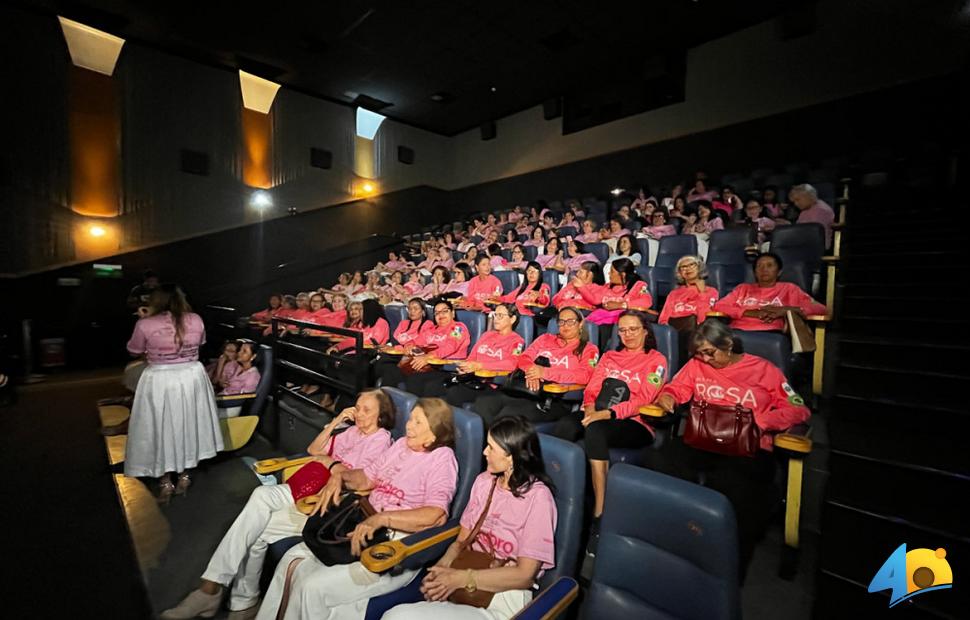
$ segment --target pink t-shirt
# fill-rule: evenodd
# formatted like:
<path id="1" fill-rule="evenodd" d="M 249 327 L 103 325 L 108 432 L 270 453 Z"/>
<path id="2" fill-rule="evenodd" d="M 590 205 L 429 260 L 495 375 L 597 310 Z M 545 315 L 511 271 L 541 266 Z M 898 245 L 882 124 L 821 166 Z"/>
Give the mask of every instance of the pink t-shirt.
<path id="1" fill-rule="evenodd" d="M 347 467 L 351 469 L 364 469 L 377 462 L 392 444 L 393 440 L 388 430 L 381 428 L 369 435 L 365 435 L 355 426 L 351 426 L 345 431 L 333 437 L 331 455 L 335 459 L 340 461 Z"/>
<path id="2" fill-rule="evenodd" d="M 146 354 L 148 362 L 152 364 L 172 364 L 197 361 L 200 346 L 206 342 L 204 325 L 200 316 L 194 313 L 188 313 L 182 316 L 182 331 L 181 346 L 176 341 L 176 332 L 174 323 L 170 313 L 165 312 L 160 314 L 140 319 L 136 324 L 132 335 L 127 345 L 128 351 L 134 355 Z"/>
<path id="3" fill-rule="evenodd" d="M 833 209 L 828 204 L 819 199 L 814 205 L 803 211 L 799 215 L 795 224 L 818 223 L 823 225 L 825 232 L 825 238 L 826 248 L 831 247 L 832 235 L 832 227 L 835 219 L 835 215 Z"/>
<path id="4" fill-rule="evenodd" d="M 253 366 L 248 369 L 235 373 L 228 381 L 225 388 L 221 393 L 227 395 L 242 394 L 246 394 L 255 392 L 260 379 L 260 374 L 258 369 Z"/>
<path id="5" fill-rule="evenodd" d="M 498 278 L 490 274 L 483 279 L 477 275 L 468 283 L 468 287 L 466 299 L 476 308 L 483 308 L 483 302 L 488 299 L 493 298 L 499 298 L 502 294 L 502 285 Z"/>
<path id="6" fill-rule="evenodd" d="M 469 284 L 468 282 L 459 282 L 451 281 L 445 288 L 445 293 L 449 293 L 456 292 L 463 296 L 467 296 L 468 292 Z"/>
<path id="7" fill-rule="evenodd" d="M 540 482 L 535 482 L 518 498 L 510 491 L 502 488 L 501 483 L 497 484 L 480 532 L 472 545 L 472 549 L 492 553 L 499 559 L 529 558 L 540 562 L 540 573 L 555 566 L 554 538 L 557 522 L 557 511 L 554 499 L 548 487 Z M 486 505 L 494 476 L 487 471 L 480 474 L 473 484 L 468 503 L 460 519 L 461 526 L 469 531 L 473 529 Z"/>
<path id="8" fill-rule="evenodd" d="M 371 504 L 377 511 L 392 510 L 404 510 L 425 507 L 437 507 L 448 513 L 450 505 L 456 491 L 458 466 L 453 450 L 447 447 L 440 447 L 431 452 L 418 452 L 408 448 L 406 437 L 402 437 L 383 453 L 380 459 L 362 468 L 366 476 L 375 485 L 368 498 Z"/>
<path id="9" fill-rule="evenodd" d="M 412 342 L 420 336 L 432 330 L 435 325 L 433 321 L 427 320 L 422 322 L 405 319 L 399 323 L 394 332 L 394 340 L 399 344 L 404 345 Z"/>
<path id="10" fill-rule="evenodd" d="M 798 307 L 805 315 L 825 315 L 828 311 L 825 306 L 817 302 L 795 284 L 784 282 L 776 282 L 772 287 L 762 287 L 755 283 L 742 283 L 726 296 L 715 303 L 713 310 L 726 313 L 731 319 L 731 328 L 751 331 L 782 330 L 785 325 L 785 319 L 780 318 L 770 322 L 765 322 L 756 317 L 743 316 L 745 311 L 758 309 L 768 305 Z"/>
<path id="11" fill-rule="evenodd" d="M 602 384 L 607 379 L 616 379 L 625 382 L 630 392 L 628 401 L 616 404 L 611 407 L 619 419 L 633 419 L 652 432 L 654 431 L 639 414 L 639 407 L 654 402 L 667 376 L 668 364 L 666 359 L 658 350 L 651 350 L 647 352 L 623 350 L 606 352 L 600 359 L 584 392 L 583 406 L 594 404 L 602 391 Z"/>

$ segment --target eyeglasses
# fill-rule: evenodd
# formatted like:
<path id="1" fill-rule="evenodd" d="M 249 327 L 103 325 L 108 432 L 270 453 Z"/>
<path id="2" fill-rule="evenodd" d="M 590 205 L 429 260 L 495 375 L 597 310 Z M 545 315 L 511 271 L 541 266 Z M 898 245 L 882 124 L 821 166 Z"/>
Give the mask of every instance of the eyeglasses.
<path id="1" fill-rule="evenodd" d="M 698 265 L 695 263 L 686 263 L 688 264 L 681 265 L 679 268 L 680 271 L 687 271 L 693 269 L 697 269 Z"/>
<path id="2" fill-rule="evenodd" d="M 451 313 L 451 310 L 438 310 L 434 312 L 435 317 L 436 316 L 440 316 L 447 315 Z"/>
<path id="3" fill-rule="evenodd" d="M 618 328 L 617 330 L 620 335 L 630 335 L 635 334 L 642 330 L 643 328 L 639 326 L 635 327 Z"/>
<path id="4" fill-rule="evenodd" d="M 570 327 L 579 324 L 580 320 L 575 318 L 571 319 L 563 319 L 559 318 L 558 322 L 560 326 L 565 326 Z"/>
<path id="5" fill-rule="evenodd" d="M 497 318 L 508 318 L 512 315 L 505 313 L 493 312 L 492 315 Z"/>

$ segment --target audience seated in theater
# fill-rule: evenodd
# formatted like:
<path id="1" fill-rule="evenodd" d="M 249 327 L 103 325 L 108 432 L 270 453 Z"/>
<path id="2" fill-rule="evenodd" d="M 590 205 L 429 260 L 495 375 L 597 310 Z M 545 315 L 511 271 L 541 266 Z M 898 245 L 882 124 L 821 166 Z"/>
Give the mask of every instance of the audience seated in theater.
<path id="1" fill-rule="evenodd" d="M 687 202 L 683 195 L 679 195 L 672 199 L 670 208 L 669 209 L 669 214 L 670 218 L 677 218 L 682 220 L 682 221 L 686 219 L 685 212 L 687 209 Z"/>
<path id="2" fill-rule="evenodd" d="M 694 183 L 693 188 L 688 193 L 686 197 L 688 202 L 703 200 L 711 202 L 716 198 L 717 192 L 707 188 L 705 180 L 701 179 L 697 179 Z"/>
<path id="3" fill-rule="evenodd" d="M 472 348 L 467 358 L 458 364 L 458 372 L 463 374 L 472 373 L 479 370 L 500 371 L 512 371 L 515 367 L 517 357 L 522 353 L 524 346 L 523 338 L 513 330 L 518 317 L 515 307 L 510 304 L 503 303 L 498 305 L 492 313 L 492 329 L 484 332 Z M 436 369 L 429 372 L 411 375 L 405 378 L 406 390 L 412 393 L 427 396 L 445 396 L 448 402 L 457 406 L 473 401 L 483 392 L 468 387 L 462 383 L 450 381 L 456 374 Z"/>
<path id="4" fill-rule="evenodd" d="M 486 469 L 474 482 L 468 504 L 460 517 L 461 530 L 458 537 L 435 566 L 431 567 L 420 588 L 426 601 L 394 607 L 384 615 L 385 620 L 418 620 L 478 618 L 504 620 L 515 615 L 531 601 L 537 580 L 555 565 L 554 539 L 558 516 L 553 496 L 554 486 L 545 471 L 537 434 L 530 423 L 520 418 L 506 418 L 496 423 L 488 432 L 485 454 Z M 495 554 L 497 561 L 494 567 L 472 571 L 450 568 L 483 514 L 485 519 L 470 549 Z M 462 588 L 479 589 L 495 593 L 488 608 L 482 609 L 450 602 L 449 595 Z"/>
<path id="5" fill-rule="evenodd" d="M 493 271 L 499 271 L 508 270 L 507 262 L 502 254 L 501 246 L 497 243 L 493 243 L 487 248 L 486 253 L 489 257 Z"/>
<path id="6" fill-rule="evenodd" d="M 731 319 L 731 328 L 754 331 L 783 331 L 785 327 L 785 318 L 787 311 L 791 310 L 802 316 L 817 315 L 826 315 L 829 311 L 824 305 L 817 302 L 795 284 L 777 280 L 783 268 L 782 258 L 772 253 L 761 253 L 754 263 L 755 283 L 742 283 L 715 304 L 713 310 L 727 314 Z"/>
<path id="7" fill-rule="evenodd" d="M 449 297 L 463 297 L 467 296 L 469 284 L 472 277 L 472 271 L 470 265 L 464 262 L 458 262 L 455 266 L 452 272 L 452 278 L 446 288 L 445 294 Z"/>
<path id="8" fill-rule="evenodd" d="M 630 205 L 630 209 L 637 211 L 641 211 L 645 206 L 648 198 L 651 194 L 649 188 L 646 184 L 641 184 L 637 191 L 636 197 Z"/>
<path id="9" fill-rule="evenodd" d="M 556 420 L 569 412 L 571 404 L 560 399 L 553 399 L 547 404 L 542 388 L 544 382 L 581 385 L 586 385 L 591 377 L 599 351 L 596 345 L 588 341 L 588 334 L 582 314 L 578 309 L 567 307 L 558 311 L 559 334 L 542 334 L 519 357 L 516 368 L 525 372 L 525 384 L 528 389 L 538 393 L 536 397 L 517 393 L 509 393 L 499 390 L 479 397 L 473 407 L 489 428 L 497 419 L 518 414 L 534 422 Z"/>
<path id="10" fill-rule="evenodd" d="M 392 444 L 390 432 L 395 422 L 394 404 L 385 393 L 375 388 L 361 392 L 354 406 L 345 409 L 331 421 L 306 449 L 315 458 L 287 483 L 256 487 L 247 503 L 222 539 L 202 576 L 199 588 L 190 593 L 178 606 L 163 612 L 160 616 L 163 620 L 185 620 L 199 616 L 210 617 L 219 611 L 225 588 L 231 588 L 227 606 L 231 612 L 251 611 L 253 616 L 260 597 L 259 582 L 267 547 L 279 540 L 301 534 L 308 517 L 296 508 L 297 499 L 320 493 L 329 479 L 345 471 L 370 467 L 379 460 Z M 334 432 L 346 424 L 351 424 L 343 433 Z"/>
<path id="11" fill-rule="evenodd" d="M 378 347 L 387 343 L 390 331 L 383 308 L 376 300 L 368 299 L 361 302 L 352 302 L 348 309 L 348 317 L 343 327 L 362 332 L 365 346 Z M 331 347 L 330 352 L 343 352 L 354 349 L 356 345 L 354 338 L 347 337 Z"/>
<path id="12" fill-rule="evenodd" d="M 677 319 L 692 316 L 696 318 L 696 323 L 700 323 L 705 320 L 707 312 L 711 311 L 718 299 L 719 293 L 716 289 L 706 284 L 705 279 L 708 275 L 705 263 L 699 256 L 686 255 L 680 258 L 677 262 L 675 268 L 675 277 L 679 285 L 668 294 L 658 320 L 659 324 L 669 324 L 671 319 Z"/>
<path id="13" fill-rule="evenodd" d="M 585 243 L 593 243 L 601 241 L 601 236 L 595 227 L 595 223 L 590 219 L 583 220 L 582 229 L 582 233 L 576 237 L 576 240 Z"/>
<path id="14" fill-rule="evenodd" d="M 535 260 L 540 266 L 543 269 L 549 268 L 549 265 L 554 264 L 557 260 L 561 260 L 564 253 L 562 248 L 560 239 L 557 237 L 551 237 L 538 255 Z"/>
<path id="15" fill-rule="evenodd" d="M 408 318 L 400 322 L 395 329 L 393 337 L 393 341 L 400 345 L 406 345 L 411 343 L 421 335 L 433 329 L 435 323 L 430 319 L 428 319 L 426 314 L 423 299 L 415 297 L 409 300 L 407 306 Z M 386 349 L 390 348 L 388 345 L 383 348 Z"/>
<path id="16" fill-rule="evenodd" d="M 515 229 L 507 229 L 504 234 L 504 241 L 501 245 L 503 250 L 511 250 L 515 248 L 519 244 L 518 235 Z"/>
<path id="17" fill-rule="evenodd" d="M 465 253 L 464 257 L 462 261 L 471 265 L 476 264 L 477 259 L 479 255 L 478 247 L 472 246 Z"/>
<path id="18" fill-rule="evenodd" d="M 499 298 L 503 303 L 514 303 L 518 309 L 520 315 L 533 316 L 537 306 L 544 307 L 549 305 L 551 298 L 549 285 L 544 283 L 542 279 L 542 269 L 538 261 L 530 261 L 527 265 L 521 285 L 516 289 Z"/>
<path id="19" fill-rule="evenodd" d="M 258 345 L 250 340 L 240 340 L 237 344 L 238 351 L 236 360 L 237 368 L 235 373 L 230 377 L 220 393 L 222 395 L 250 394 L 255 392 L 259 383 L 261 375 L 255 365 L 259 351 Z M 230 418 L 238 416 L 242 408 L 241 406 L 226 408 L 220 411 L 220 417 Z"/>
<path id="20" fill-rule="evenodd" d="M 222 389 L 227 385 L 230 378 L 238 371 L 239 367 L 236 361 L 238 353 L 238 342 L 235 340 L 229 340 L 224 343 L 221 353 L 217 360 L 209 364 L 206 368 L 210 381 L 216 389 Z"/>
<path id="21" fill-rule="evenodd" d="M 437 266 L 432 271 L 431 282 L 424 286 L 416 295 L 426 300 L 432 300 L 448 292 L 448 286 L 451 280 L 449 269 L 442 266 Z"/>
<path id="22" fill-rule="evenodd" d="M 379 263 L 374 267 L 377 272 L 388 273 L 397 270 L 406 270 L 414 267 L 414 265 L 400 257 L 397 252 L 392 251 L 388 253 L 388 260 L 383 263 Z"/>
<path id="23" fill-rule="evenodd" d="M 742 209 L 742 204 L 741 200 L 734 192 L 733 186 L 726 185 L 722 188 L 720 197 L 712 200 L 712 207 L 716 210 L 723 211 L 729 218 L 737 211 Z"/>
<path id="24" fill-rule="evenodd" d="M 434 305 L 434 328 L 420 334 L 402 347 L 406 356 L 401 362 L 408 366 L 408 374 L 430 372 L 435 369 L 428 360 L 436 359 L 461 360 L 466 358 L 470 341 L 470 333 L 466 325 L 455 320 L 455 310 L 449 301 L 440 298 Z M 376 372 L 380 377 L 384 386 L 396 386 L 405 379 L 396 359 L 388 362 L 379 364 Z"/>
<path id="25" fill-rule="evenodd" d="M 568 306 L 583 307 L 591 307 L 584 300 L 575 282 L 580 282 L 584 285 L 601 286 L 605 283 L 602 269 L 598 261 L 594 260 L 582 262 L 570 281 L 552 298 L 552 305 L 560 310 Z"/>
<path id="26" fill-rule="evenodd" d="M 573 279 L 572 284 L 579 292 L 585 305 L 597 308 L 588 318 L 592 322 L 599 325 L 615 323 L 621 311 L 629 308 L 643 310 L 650 308 L 653 302 L 648 285 L 637 275 L 634 263 L 627 257 L 614 259 L 609 272 L 609 283 L 604 285 L 591 284 L 577 278 Z"/>
<path id="27" fill-rule="evenodd" d="M 639 448 L 652 444 L 654 431 L 639 412 L 640 408 L 655 401 L 669 373 L 669 362 L 656 348 L 656 343 L 650 323 L 643 313 L 628 310 L 623 313 L 618 322 L 619 343 L 615 351 L 608 351 L 600 358 L 585 390 L 581 412 L 561 417 L 552 434 L 569 441 L 576 441 L 585 432 L 584 445 L 589 460 L 594 498 L 592 538 L 597 534 L 599 520 L 603 511 L 609 462 L 609 449 L 614 448 Z"/>
<path id="28" fill-rule="evenodd" d="M 408 420 L 406 436 L 396 441 L 378 460 L 363 468 L 348 469 L 332 475 L 320 496 L 319 511 L 325 512 L 338 502 L 343 492 L 370 490 L 368 501 L 377 512 L 360 523 L 351 535 L 350 552 L 356 557 L 379 529 L 387 528 L 395 538 L 445 523 L 456 490 L 458 466 L 454 451 L 455 429 L 451 407 L 440 399 L 420 397 Z M 315 557 L 304 542 L 287 551 L 281 560 L 259 610 L 258 620 L 313 618 L 364 618 L 367 599 L 402 588 L 415 577 L 417 570 L 404 570 L 398 574 L 372 574 L 361 563 L 327 566 Z"/>
<path id="29" fill-rule="evenodd" d="M 345 292 L 349 296 L 353 296 L 358 294 L 366 288 L 364 274 L 360 270 L 356 270 L 353 274 Z"/>
<path id="30" fill-rule="evenodd" d="M 539 248 L 543 248 L 546 242 L 545 235 L 545 229 L 541 226 L 537 226 L 532 230 L 530 239 L 523 244 L 525 246 L 529 246 Z"/>
<path id="31" fill-rule="evenodd" d="M 767 240 L 767 236 L 776 226 L 776 222 L 767 216 L 766 210 L 762 206 L 760 202 L 754 199 L 750 199 L 745 205 L 744 210 L 744 218 L 738 223 L 742 226 L 750 227 L 756 234 L 756 238 L 759 249 Z"/>
<path id="32" fill-rule="evenodd" d="M 278 313 L 282 306 L 282 295 L 278 293 L 275 293 L 270 295 L 267 308 L 261 311 L 252 314 L 249 318 L 250 322 L 255 323 L 268 324 L 274 316 Z"/>
<path id="33" fill-rule="evenodd" d="M 784 203 L 779 193 L 777 186 L 773 185 L 766 185 L 762 191 L 761 201 L 767 213 L 767 216 L 775 220 L 780 224 L 791 223 L 784 219 L 784 214 L 788 205 Z"/>
<path id="34" fill-rule="evenodd" d="M 639 265 L 642 259 L 641 255 L 637 250 L 637 246 L 634 238 L 632 234 L 627 234 L 618 238 L 616 245 L 616 250 L 610 256 L 603 267 L 604 277 L 608 278 L 612 263 L 619 258 L 627 258 L 633 263 L 635 267 Z"/>
<path id="35" fill-rule="evenodd" d="M 618 239 L 623 236 L 630 234 L 630 230 L 626 229 L 619 219 L 614 218 L 609 221 L 609 228 L 600 231 L 600 235 L 601 239 Z"/>
<path id="36" fill-rule="evenodd" d="M 468 291 L 461 304 L 461 308 L 481 310 L 485 308 L 484 303 L 485 301 L 499 297 L 503 291 L 502 285 L 498 278 L 491 274 L 492 269 L 490 258 L 486 255 L 481 255 L 475 262 L 477 273 L 468 284 Z"/>
<path id="37" fill-rule="evenodd" d="M 693 333 L 691 349 L 694 355 L 662 391 L 656 403 L 666 411 L 673 411 L 676 405 L 691 401 L 731 407 L 738 406 L 751 410 L 760 435 L 760 449 L 754 458 L 713 453 L 686 445 L 680 437 L 664 443 L 660 449 L 644 451 L 647 467 L 693 482 L 705 480 L 704 485 L 724 494 L 731 502 L 737 518 L 741 576 L 745 573 L 755 545 L 762 536 L 777 505 L 779 495 L 775 486 L 775 460 L 770 453 L 773 447 L 773 434 L 809 420 L 810 411 L 779 369 L 765 359 L 744 353 L 741 342 L 726 325 L 718 321 L 706 321 Z"/>
<path id="38" fill-rule="evenodd" d="M 796 224 L 819 223 L 824 227 L 826 248 L 831 247 L 832 235 L 832 227 L 836 216 L 831 206 L 819 199 L 815 188 L 808 184 L 800 184 L 792 187 L 789 192 L 789 198 L 800 212 L 797 219 Z"/>
<path id="39" fill-rule="evenodd" d="M 511 270 L 515 270 L 519 271 L 523 270 L 528 262 L 525 257 L 525 253 L 521 244 L 516 244 L 511 251 L 511 258 L 507 263 L 507 268 Z"/>
<path id="40" fill-rule="evenodd" d="M 578 224 L 572 211 L 567 210 L 563 213 L 563 217 L 559 224 L 557 228 L 570 227 L 577 227 Z"/>
<path id="41" fill-rule="evenodd" d="M 666 209 L 660 208 L 651 213 L 650 220 L 651 224 L 642 228 L 642 232 L 646 237 L 657 240 L 663 237 L 677 234 L 676 228 L 669 223 L 669 217 Z"/>
<path id="42" fill-rule="evenodd" d="M 672 216 L 676 208 L 677 199 L 680 198 L 681 202 L 680 209 L 686 204 L 686 197 L 684 193 L 684 185 L 679 183 L 673 186 L 667 196 L 663 198 L 661 205 L 669 210 Z"/>
<path id="43" fill-rule="evenodd" d="M 694 234 L 704 240 L 709 239 L 711 233 L 716 230 L 724 230 L 724 225 L 722 219 L 715 213 L 709 201 L 701 200 L 693 204 L 697 210 L 697 216 L 695 221 L 691 222 L 688 215 L 688 220 L 682 230 L 682 234 Z"/>
<path id="44" fill-rule="evenodd" d="M 584 244 L 569 237 L 566 237 L 566 246 L 570 257 L 566 259 L 561 255 L 545 268 L 561 272 L 560 273 L 564 275 L 560 277 L 560 281 L 565 282 L 563 276 L 567 278 L 572 276 L 581 267 L 583 263 L 591 261 L 598 262 L 597 258 L 592 254 L 586 253 Z"/>

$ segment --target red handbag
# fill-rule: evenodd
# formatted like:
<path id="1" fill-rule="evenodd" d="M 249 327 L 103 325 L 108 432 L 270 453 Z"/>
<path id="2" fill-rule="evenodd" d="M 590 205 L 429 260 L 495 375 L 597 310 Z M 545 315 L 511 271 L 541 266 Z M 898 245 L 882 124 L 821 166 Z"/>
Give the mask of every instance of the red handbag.
<path id="1" fill-rule="evenodd" d="M 319 461 L 310 461 L 304 465 L 292 475 L 288 478 L 286 483 L 290 486 L 294 500 L 297 501 L 305 497 L 318 493 L 329 480 L 331 474 L 330 470 Z"/>
<path id="2" fill-rule="evenodd" d="M 739 403 L 733 406 L 715 405 L 703 401 L 692 401 L 683 437 L 684 443 L 694 448 L 710 452 L 732 456 L 754 457 L 759 449 L 761 432 L 755 421 L 752 410 L 742 407 Z"/>

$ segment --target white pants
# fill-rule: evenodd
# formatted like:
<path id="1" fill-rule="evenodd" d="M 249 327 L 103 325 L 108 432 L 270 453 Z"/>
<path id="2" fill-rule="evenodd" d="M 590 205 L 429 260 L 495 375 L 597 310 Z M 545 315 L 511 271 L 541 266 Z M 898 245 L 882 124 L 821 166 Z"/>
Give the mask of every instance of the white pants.
<path id="1" fill-rule="evenodd" d="M 359 561 L 346 565 L 326 566 L 316 558 L 305 544 L 301 543 L 288 551 L 278 565 L 257 616 L 257 620 L 275 620 L 281 603 L 288 568 L 293 560 L 302 559 L 292 574 L 288 603 L 283 620 L 361 620 L 365 617 L 367 605 L 370 598 L 393 592 L 408 584 L 416 575 L 418 571 L 408 570 L 399 575 L 377 574 L 368 571 Z"/>
<path id="2" fill-rule="evenodd" d="M 396 606 L 383 615 L 383 620 L 501 620 L 506 620 L 514 616 L 532 600 L 532 592 L 528 590 L 512 590 L 495 594 L 488 608 L 480 608 L 448 602 L 421 602 Z"/>
<path id="3" fill-rule="evenodd" d="M 297 510 L 289 484 L 280 484 L 272 486 L 261 486 L 254 489 L 246 505 L 223 538 L 212 557 L 202 578 L 227 586 L 232 585 L 229 608 L 236 611 L 247 609 L 258 603 L 260 594 L 259 581 L 268 545 L 285 538 L 301 534 L 307 517 Z"/>

